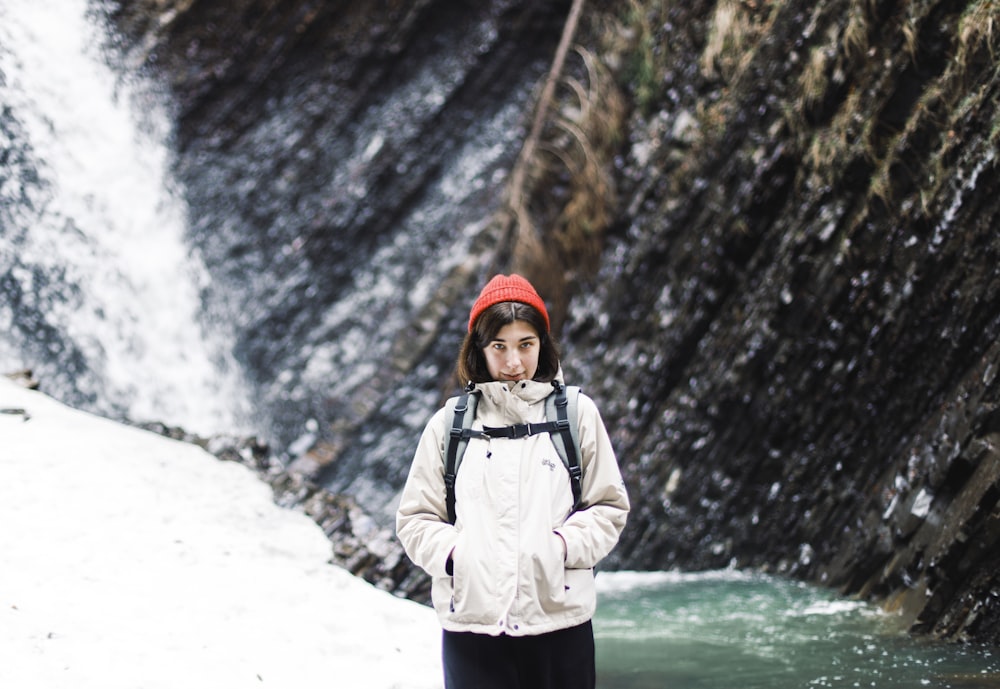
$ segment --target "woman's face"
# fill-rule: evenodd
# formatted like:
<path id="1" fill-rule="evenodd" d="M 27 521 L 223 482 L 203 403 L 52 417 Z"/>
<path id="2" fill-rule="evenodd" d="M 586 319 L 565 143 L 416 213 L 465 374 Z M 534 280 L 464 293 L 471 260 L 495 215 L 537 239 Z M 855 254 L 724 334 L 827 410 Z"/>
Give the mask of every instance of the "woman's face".
<path id="1" fill-rule="evenodd" d="M 516 381 L 532 379 L 536 373 L 541 343 L 539 336 L 533 327 L 524 321 L 518 320 L 502 327 L 483 350 L 489 373 L 494 381 Z"/>

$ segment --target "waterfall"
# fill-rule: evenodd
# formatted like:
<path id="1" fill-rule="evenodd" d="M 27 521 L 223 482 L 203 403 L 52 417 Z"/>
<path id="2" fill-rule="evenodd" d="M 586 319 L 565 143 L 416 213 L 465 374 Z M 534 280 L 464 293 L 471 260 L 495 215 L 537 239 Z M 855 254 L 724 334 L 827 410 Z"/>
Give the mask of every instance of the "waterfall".
<path id="1" fill-rule="evenodd" d="M 118 77 L 101 54 L 109 43 L 101 8 L 81 0 L 5 0 L 0 7 L 0 373 L 31 367 L 47 392 L 70 403 L 110 416 L 161 421 L 201 433 L 242 431 L 247 419 L 246 393 L 225 324 L 200 322 L 201 294 L 210 280 L 198 255 L 186 244 L 187 210 L 170 179 L 166 104 L 149 84 Z"/>

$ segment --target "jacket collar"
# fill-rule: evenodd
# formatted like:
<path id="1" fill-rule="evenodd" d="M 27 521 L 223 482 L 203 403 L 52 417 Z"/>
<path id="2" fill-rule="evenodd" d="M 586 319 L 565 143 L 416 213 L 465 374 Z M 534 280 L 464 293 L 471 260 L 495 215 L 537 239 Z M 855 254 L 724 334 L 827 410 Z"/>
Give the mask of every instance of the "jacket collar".
<path id="1" fill-rule="evenodd" d="M 502 409 L 509 409 L 512 402 L 518 401 L 529 406 L 542 401 L 554 391 L 553 383 L 529 380 L 512 383 L 501 381 L 495 381 L 475 384 L 474 389 L 482 393 L 482 397 L 490 406 Z M 555 378 L 558 382 L 563 383 L 561 367 Z"/>
<path id="2" fill-rule="evenodd" d="M 482 393 L 483 399 L 488 400 L 497 406 L 504 406 L 505 401 L 509 401 L 512 396 L 528 404 L 533 404 L 545 399 L 554 389 L 551 383 L 529 380 L 513 383 L 498 381 L 477 384 L 474 389 Z"/>

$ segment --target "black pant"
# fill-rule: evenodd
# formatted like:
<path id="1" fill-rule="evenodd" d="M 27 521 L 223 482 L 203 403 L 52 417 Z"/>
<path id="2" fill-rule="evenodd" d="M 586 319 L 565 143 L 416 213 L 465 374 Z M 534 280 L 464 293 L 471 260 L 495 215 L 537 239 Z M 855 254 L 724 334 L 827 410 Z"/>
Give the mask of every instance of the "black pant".
<path id="1" fill-rule="evenodd" d="M 596 685 L 595 650 L 592 625 L 589 621 L 581 625 L 536 636 L 513 637 L 504 635 L 495 637 L 472 633 L 444 632 L 442 642 L 445 689 L 594 689 Z"/>

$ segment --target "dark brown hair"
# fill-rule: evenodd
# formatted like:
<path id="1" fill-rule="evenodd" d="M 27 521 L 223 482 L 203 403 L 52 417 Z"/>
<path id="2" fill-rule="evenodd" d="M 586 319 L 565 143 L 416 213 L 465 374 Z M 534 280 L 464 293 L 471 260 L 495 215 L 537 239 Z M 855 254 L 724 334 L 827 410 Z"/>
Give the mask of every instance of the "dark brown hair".
<path id="1" fill-rule="evenodd" d="M 489 372 L 483 349 L 494 339 L 501 328 L 516 321 L 523 321 L 533 328 L 539 336 L 540 342 L 539 358 L 534 380 L 544 382 L 551 382 L 558 374 L 560 354 L 558 345 L 546 329 L 546 321 L 536 308 L 517 302 L 500 302 L 486 309 L 475 321 L 472 332 L 467 334 L 461 347 L 457 363 L 457 374 L 461 384 L 491 382 L 493 379 Z"/>

